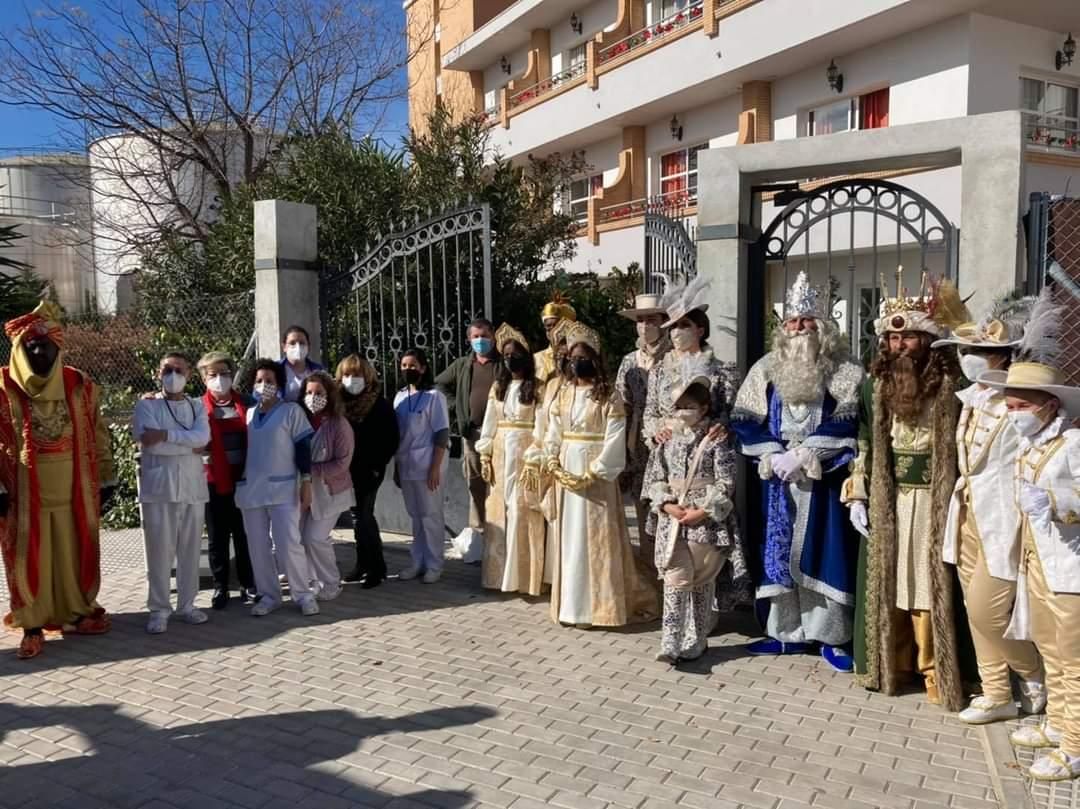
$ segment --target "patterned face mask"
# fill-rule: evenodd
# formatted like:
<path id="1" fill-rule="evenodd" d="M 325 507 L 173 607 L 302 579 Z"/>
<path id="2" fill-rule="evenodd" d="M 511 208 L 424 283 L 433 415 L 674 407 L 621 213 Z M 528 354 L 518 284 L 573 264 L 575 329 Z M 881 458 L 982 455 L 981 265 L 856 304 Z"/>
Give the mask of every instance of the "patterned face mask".
<path id="1" fill-rule="evenodd" d="M 326 395 L 322 394 L 309 393 L 305 395 L 304 400 L 306 406 L 311 413 L 316 414 L 325 409 L 328 401 Z"/>

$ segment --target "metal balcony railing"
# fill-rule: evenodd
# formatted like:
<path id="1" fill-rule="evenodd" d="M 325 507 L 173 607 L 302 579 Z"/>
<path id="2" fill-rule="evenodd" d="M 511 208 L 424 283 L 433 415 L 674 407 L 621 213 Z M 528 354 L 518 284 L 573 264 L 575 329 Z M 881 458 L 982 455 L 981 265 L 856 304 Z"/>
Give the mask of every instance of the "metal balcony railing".
<path id="1" fill-rule="evenodd" d="M 1076 119 L 1025 112 L 1023 116 L 1025 142 L 1031 146 L 1040 146 L 1053 150 L 1080 153 L 1080 125 Z"/>
<path id="2" fill-rule="evenodd" d="M 484 110 L 483 115 L 486 123 L 495 123 L 500 119 L 501 110 L 498 104 L 496 104 Z"/>
<path id="3" fill-rule="evenodd" d="M 534 100 L 556 89 L 560 86 L 574 79 L 584 76 L 586 72 L 586 63 L 582 61 L 510 96 L 508 100 L 508 108 L 512 109 Z"/>
<path id="4" fill-rule="evenodd" d="M 671 34 L 702 18 L 703 10 L 702 0 L 695 0 L 686 7 L 653 24 L 637 31 L 597 52 L 597 64 L 601 65 L 611 60 L 646 46 Z"/>
<path id="5" fill-rule="evenodd" d="M 71 205 L 51 200 L 8 195 L 0 191 L 0 216 L 45 220 L 68 224 L 76 222 L 77 210 Z"/>
<path id="6" fill-rule="evenodd" d="M 645 215 L 648 205 L 647 198 L 642 198 L 599 208 L 598 214 L 598 225 Z"/>

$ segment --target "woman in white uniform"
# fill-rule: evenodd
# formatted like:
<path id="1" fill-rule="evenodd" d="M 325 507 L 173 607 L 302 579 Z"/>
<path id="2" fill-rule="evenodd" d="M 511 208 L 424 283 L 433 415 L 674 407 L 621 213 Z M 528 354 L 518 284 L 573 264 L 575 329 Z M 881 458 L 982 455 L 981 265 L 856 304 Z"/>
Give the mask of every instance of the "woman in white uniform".
<path id="1" fill-rule="evenodd" d="M 443 494 L 449 439 L 449 420 L 447 403 L 442 393 L 432 389 L 432 378 L 425 351 L 416 347 L 404 352 L 400 362 L 400 373 L 406 384 L 395 396 L 394 408 L 399 428 L 400 442 L 395 457 L 395 480 L 401 488 L 406 508 L 412 521 L 413 537 L 411 548 L 412 565 L 399 573 L 399 579 L 410 580 L 422 574 L 425 584 L 439 581 L 443 565 L 445 528 L 443 512 Z"/>
<path id="2" fill-rule="evenodd" d="M 332 377 L 326 371 L 315 371 L 305 379 L 302 405 L 315 431 L 311 449 L 312 499 L 310 509 L 301 516 L 301 539 L 307 553 L 316 599 L 320 601 L 334 600 L 341 593 L 341 580 L 330 535 L 341 514 L 355 505 L 350 469 L 354 451 L 354 437 L 352 429 L 343 414 L 343 404 L 339 388 Z"/>
<path id="3" fill-rule="evenodd" d="M 243 515 L 258 598 L 252 610 L 253 616 L 264 616 L 281 606 L 282 596 L 275 563 L 275 549 L 289 581 L 292 600 L 299 605 L 305 616 L 319 613 L 318 605 L 309 587 L 309 566 L 300 535 L 300 515 L 311 505 L 310 440 L 313 432 L 306 415 L 299 405 L 281 400 L 278 395 L 285 387 L 285 370 L 280 364 L 268 359 L 259 359 L 255 366 L 254 394 L 260 404 L 247 410 L 248 448 L 243 479 L 237 481 L 235 499 Z"/>

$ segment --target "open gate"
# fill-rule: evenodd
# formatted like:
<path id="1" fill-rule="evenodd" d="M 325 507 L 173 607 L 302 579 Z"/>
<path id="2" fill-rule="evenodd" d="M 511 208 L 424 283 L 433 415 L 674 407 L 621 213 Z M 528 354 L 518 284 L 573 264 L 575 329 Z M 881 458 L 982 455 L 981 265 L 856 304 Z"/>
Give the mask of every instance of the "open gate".
<path id="1" fill-rule="evenodd" d="M 645 246 L 644 292 L 662 294 L 669 282 L 686 282 L 695 276 L 697 271 L 696 252 L 696 218 L 669 205 L 651 204 L 646 210 L 644 226 Z"/>

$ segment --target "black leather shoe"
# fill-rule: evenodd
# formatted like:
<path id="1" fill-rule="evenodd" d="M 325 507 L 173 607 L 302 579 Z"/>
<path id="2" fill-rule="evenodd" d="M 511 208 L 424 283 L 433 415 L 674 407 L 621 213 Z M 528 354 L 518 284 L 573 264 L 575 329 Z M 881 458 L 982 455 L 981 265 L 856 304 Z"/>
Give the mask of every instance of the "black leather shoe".
<path id="1" fill-rule="evenodd" d="M 383 581 L 383 577 L 376 577 L 372 575 L 368 575 L 363 580 L 361 587 L 363 589 L 372 589 L 379 586 Z"/>
<path id="2" fill-rule="evenodd" d="M 254 603 L 256 600 L 256 593 L 254 588 L 250 589 L 244 588 L 242 587 L 240 591 L 240 600 L 242 604 Z"/>
<path id="3" fill-rule="evenodd" d="M 356 566 L 351 572 L 344 576 L 344 581 L 351 583 L 363 581 L 367 577 L 367 572 Z"/>
<path id="4" fill-rule="evenodd" d="M 215 589 L 212 598 L 211 605 L 214 610 L 222 610 L 227 607 L 229 595 L 227 590 L 223 589 Z"/>

